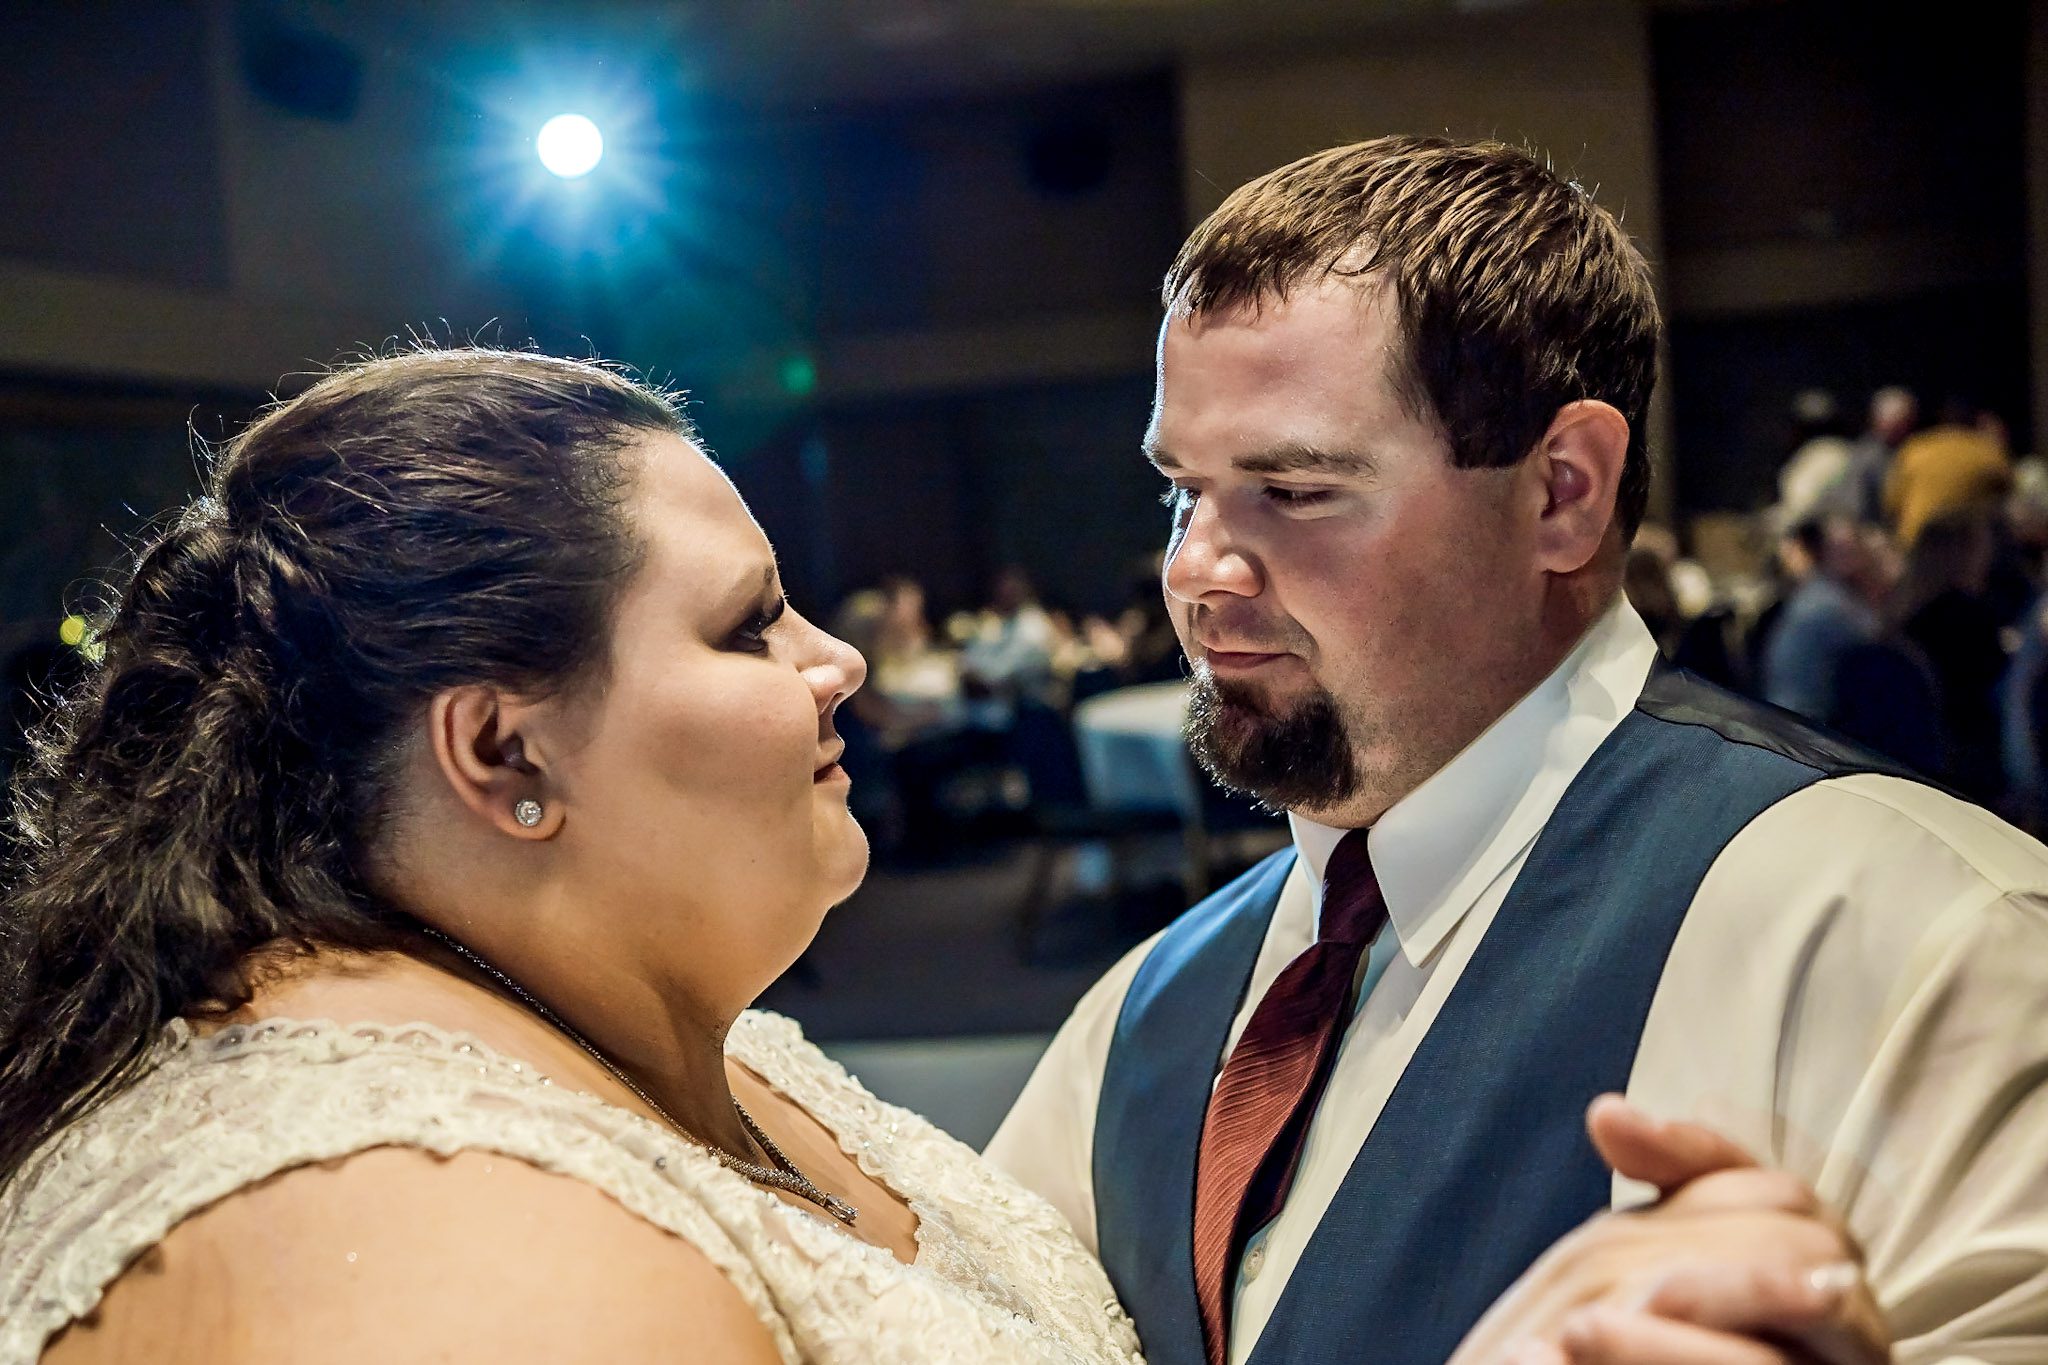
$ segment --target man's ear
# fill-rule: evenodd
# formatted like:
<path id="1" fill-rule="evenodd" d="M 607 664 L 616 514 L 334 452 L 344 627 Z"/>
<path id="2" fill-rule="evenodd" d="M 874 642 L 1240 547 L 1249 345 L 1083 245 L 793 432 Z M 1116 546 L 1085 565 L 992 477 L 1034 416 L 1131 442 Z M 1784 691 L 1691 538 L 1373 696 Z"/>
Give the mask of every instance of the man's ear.
<path id="1" fill-rule="evenodd" d="M 437 770 L 463 804 L 503 833 L 524 840 L 548 839 L 560 828 L 564 813 L 559 791 L 550 791 L 540 749 L 529 736 L 539 715 L 535 706 L 518 701 L 489 686 L 472 685 L 449 689 L 435 696 L 429 704 L 429 741 Z"/>
<path id="2" fill-rule="evenodd" d="M 1540 566 L 1551 573 L 1568 574 L 1582 569 L 1597 555 L 1614 525 L 1617 497 L 1629 442 L 1629 424 L 1615 407 L 1599 400 L 1578 400 L 1561 407 L 1531 455 L 1545 498 L 1537 533 Z"/>

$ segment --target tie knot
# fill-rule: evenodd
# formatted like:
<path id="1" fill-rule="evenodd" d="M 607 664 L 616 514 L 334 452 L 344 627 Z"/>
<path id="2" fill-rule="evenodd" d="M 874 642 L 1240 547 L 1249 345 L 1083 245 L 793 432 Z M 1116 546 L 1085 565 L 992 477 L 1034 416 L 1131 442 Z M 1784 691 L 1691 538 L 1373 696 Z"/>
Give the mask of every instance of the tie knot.
<path id="1" fill-rule="evenodd" d="M 1325 870 L 1323 899 L 1319 919 L 1319 940 L 1356 944 L 1375 937 L 1386 918 L 1385 907 L 1368 849 L 1368 829 L 1354 829 L 1345 835 L 1334 850 Z"/>

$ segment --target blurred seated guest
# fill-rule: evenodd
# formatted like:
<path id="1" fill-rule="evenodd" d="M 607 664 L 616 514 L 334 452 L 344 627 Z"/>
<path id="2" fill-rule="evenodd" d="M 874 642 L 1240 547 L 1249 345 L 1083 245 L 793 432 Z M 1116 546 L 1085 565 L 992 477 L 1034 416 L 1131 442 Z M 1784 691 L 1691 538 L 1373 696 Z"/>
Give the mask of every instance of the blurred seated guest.
<path id="1" fill-rule="evenodd" d="M 1866 430 L 1852 444 L 1845 469 L 1821 504 L 1826 512 L 1842 515 L 1862 524 L 1882 524 L 1885 518 L 1884 492 L 1886 480 L 1898 448 L 1912 432 L 1918 417 L 1918 403 L 1911 391 L 1896 385 L 1879 389 L 1870 400 Z"/>
<path id="2" fill-rule="evenodd" d="M 1768 563 L 1763 596 L 1742 639 L 1742 669 L 1745 682 L 1741 690 L 1747 695 L 1762 699 L 1764 662 L 1787 603 L 1799 584 L 1814 570 L 1814 556 L 1800 536 L 1800 528 L 1779 528 L 1769 510 L 1754 517 L 1753 528 L 1771 540 L 1774 548 Z"/>
<path id="3" fill-rule="evenodd" d="M 1842 517 L 1806 521 L 1795 527 L 1781 556 L 1795 582 L 1771 628 L 1761 661 L 1761 687 L 1764 700 L 1830 726 L 1836 719 L 1836 679 L 1842 658 L 1849 649 L 1876 638 L 1882 625 L 1874 602 L 1883 595 L 1872 553 L 1856 527 Z"/>
<path id="4" fill-rule="evenodd" d="M 944 797 L 948 784 L 964 773 L 1000 759 L 1000 739 L 971 725 L 952 654 L 931 648 L 921 586 L 906 578 L 892 578 L 882 587 L 856 591 L 844 601 L 832 621 L 833 633 L 878 663 L 870 669 L 870 681 L 841 708 L 846 752 L 841 764 L 855 780 L 851 803 L 884 856 L 923 857 L 942 850 L 959 832 Z"/>
<path id="5" fill-rule="evenodd" d="M 1161 589 L 1163 553 L 1156 552 L 1135 562 L 1127 581 L 1126 604 L 1116 621 L 1116 629 L 1125 642 L 1126 649 L 1122 671 L 1124 684 L 1137 684 L 1177 680 L 1184 676 L 1184 655 Z"/>
<path id="6" fill-rule="evenodd" d="M 1943 718 L 1938 680 L 1922 649 L 1896 631 L 1882 631 L 1877 638 L 1852 646 L 1842 654 L 1836 673 L 1836 704 L 1832 725 L 1836 731 L 1932 780 L 1945 781 L 1952 765 L 1952 750 Z"/>
<path id="7" fill-rule="evenodd" d="M 1973 800 L 1991 805 L 2004 788 L 2000 756 L 1999 689 L 2008 661 L 2001 640 L 2001 621 L 1985 596 L 1994 555 L 1991 517 L 1983 511 L 1957 511 L 1929 521 L 1907 553 L 1904 568 L 1883 613 L 1887 628 L 1917 648 L 1932 672 L 1949 756 L 1945 769 L 1935 773 Z"/>
<path id="8" fill-rule="evenodd" d="M 832 621 L 834 633 L 855 646 L 870 662 L 869 683 L 850 704 L 864 723 L 891 749 L 930 734 L 959 728 L 964 723 L 957 658 L 951 651 L 934 648 L 924 610 L 924 591 L 916 580 L 900 576 L 886 579 L 881 587 L 854 592 L 842 604 Z"/>
<path id="9" fill-rule="evenodd" d="M 2001 761 L 2015 821 L 2039 837 L 2048 826 L 2048 593 L 2043 594 L 2015 630 L 2015 646 L 2000 688 Z"/>
<path id="10" fill-rule="evenodd" d="M 2008 642 L 2014 646 L 2043 587 L 2048 585 L 2044 570 L 2048 570 L 2048 462 L 2035 455 L 2014 461 L 2012 487 L 2005 500 L 2002 515 L 1994 522 L 1995 548 L 1988 597 L 2001 619 L 2013 633 Z"/>
<path id="11" fill-rule="evenodd" d="M 1680 609 L 1670 577 L 1671 564 L 1660 544 L 1645 544 L 1640 537 L 1629 549 L 1624 564 L 1623 589 L 1630 604 L 1642 618 L 1665 658 L 1671 658 L 1686 623 Z"/>
<path id="12" fill-rule="evenodd" d="M 885 577 L 880 588 L 886 603 L 884 648 L 893 656 L 914 657 L 931 649 L 932 629 L 926 613 L 927 604 L 924 586 L 915 577 L 898 574 Z"/>
<path id="13" fill-rule="evenodd" d="M 1747 683 L 1747 672 L 1740 664 L 1740 630 L 1734 609 L 1726 603 L 1716 600 L 1712 580 L 1697 562 L 1680 557 L 1678 538 L 1669 528 L 1650 523 L 1639 528 L 1624 563 L 1623 591 L 1643 619 L 1664 657 L 1675 665 L 1718 684 L 1739 689 Z"/>
<path id="14" fill-rule="evenodd" d="M 1952 397 L 1944 402 L 1939 423 L 1909 438 L 1898 450 L 1886 483 L 1885 504 L 1899 546 L 1909 550 L 1925 525 L 1948 512 L 1998 505 L 2012 486 L 2013 473 L 2000 419 L 1962 398 Z"/>
<path id="15" fill-rule="evenodd" d="M 1706 609 L 1687 619 L 1668 657 L 1674 665 L 1707 680 L 1736 691 L 1746 691 L 1751 681 L 1743 656 L 1741 618 L 1735 607 L 1728 602 L 1716 600 L 1709 603 Z"/>
<path id="16" fill-rule="evenodd" d="M 977 719 L 995 729 L 1006 725 L 1011 703 L 1020 695 L 1050 703 L 1055 700 L 1053 659 L 1059 636 L 1052 618 L 1040 605 L 1028 576 L 1017 566 L 1007 566 L 996 575 L 988 603 L 972 635 L 962 646 L 960 664 L 963 684 L 969 696 L 983 703 Z"/>
<path id="17" fill-rule="evenodd" d="M 885 579 L 880 590 L 884 605 L 875 639 L 876 654 L 870 655 L 870 684 L 864 691 L 875 691 L 902 710 L 915 730 L 955 728 L 961 721 L 961 686 L 958 656 L 953 650 L 936 648 L 926 610 L 926 593 L 921 583 L 907 576 L 897 575 Z"/>
<path id="18" fill-rule="evenodd" d="M 1779 527 L 1790 527 L 1826 512 L 1828 500 L 1852 467 L 1852 446 L 1833 394 L 1821 389 L 1807 389 L 1796 395 L 1793 405 L 1793 450 L 1778 474 L 1778 502 L 1774 513 Z"/>
<path id="19" fill-rule="evenodd" d="M 1068 702 L 1068 687 L 1076 674 L 1096 668 L 1102 662 L 1097 645 L 1108 642 L 1100 630 L 1090 630 L 1091 617 L 1084 615 L 1077 620 L 1075 614 L 1061 607 L 1045 605 L 1044 609 L 1050 626 L 1050 683 L 1037 694 L 1039 700 L 1061 707 Z"/>

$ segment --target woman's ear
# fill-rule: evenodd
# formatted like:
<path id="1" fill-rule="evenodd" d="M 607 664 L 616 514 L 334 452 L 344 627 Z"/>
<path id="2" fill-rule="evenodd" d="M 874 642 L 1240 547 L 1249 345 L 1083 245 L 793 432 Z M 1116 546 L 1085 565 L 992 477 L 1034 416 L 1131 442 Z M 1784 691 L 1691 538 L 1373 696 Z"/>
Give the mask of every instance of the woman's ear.
<path id="1" fill-rule="evenodd" d="M 1563 575 L 1583 569 L 1598 553 L 1614 527 L 1617 496 L 1630 438 L 1627 420 L 1612 405 L 1596 400 L 1579 400 L 1561 407 L 1532 453 L 1545 496 L 1537 534 L 1541 568 Z"/>
<path id="2" fill-rule="evenodd" d="M 547 839 L 559 830 L 564 814 L 559 792 L 550 792 L 539 748 L 528 736 L 538 715 L 535 707 L 515 701 L 492 687 L 474 685 L 450 689 L 435 696 L 429 704 L 429 738 L 436 769 L 462 803 L 503 833 L 524 840 Z"/>

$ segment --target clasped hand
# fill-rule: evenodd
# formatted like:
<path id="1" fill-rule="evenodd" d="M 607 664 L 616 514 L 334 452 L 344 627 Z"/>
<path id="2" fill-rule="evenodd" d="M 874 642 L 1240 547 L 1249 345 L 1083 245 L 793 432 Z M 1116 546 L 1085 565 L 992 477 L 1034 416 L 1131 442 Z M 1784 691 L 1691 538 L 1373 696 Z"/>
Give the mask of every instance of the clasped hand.
<path id="1" fill-rule="evenodd" d="M 1658 1201 L 1639 1209 L 1598 1215 L 1553 1246 L 1503 1296 L 1464 1340 L 1449 1365 L 1884 1365 L 1891 1360 L 1889 1332 L 1862 1273 L 1860 1247 L 1804 1183 L 1787 1173 L 1760 1168 L 1748 1153 L 1705 1127 L 1654 1121 L 1617 1096 L 1602 1096 L 1588 1110 L 1588 1129 L 1601 1156 L 1617 1173 L 1657 1187 Z"/>

